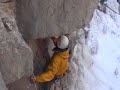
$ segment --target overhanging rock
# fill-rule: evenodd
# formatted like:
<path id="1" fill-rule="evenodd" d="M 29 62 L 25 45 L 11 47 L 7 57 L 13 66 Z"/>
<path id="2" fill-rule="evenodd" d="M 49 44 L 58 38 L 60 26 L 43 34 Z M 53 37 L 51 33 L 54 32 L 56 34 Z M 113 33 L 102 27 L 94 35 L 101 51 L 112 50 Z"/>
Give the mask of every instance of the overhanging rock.
<path id="1" fill-rule="evenodd" d="M 18 31 L 18 29 L 15 22 L 14 18 L 7 15 L 3 12 L 2 11 L 1 9 L 0 11 L 0 71 L 3 77 L 3 79 L 5 82 L 7 84 L 19 79 L 24 76 L 28 76 L 32 74 L 33 62 L 33 54 L 31 50 L 27 45 L 22 38 L 21 34 Z"/>
<path id="2" fill-rule="evenodd" d="M 17 19 L 19 29 L 25 39 L 30 39 L 43 38 L 45 37 L 58 35 L 63 34 L 67 34 L 79 29 L 82 27 L 84 27 L 89 22 L 92 17 L 93 12 L 97 5 L 98 0 L 17 0 L 16 11 L 16 21 Z"/>

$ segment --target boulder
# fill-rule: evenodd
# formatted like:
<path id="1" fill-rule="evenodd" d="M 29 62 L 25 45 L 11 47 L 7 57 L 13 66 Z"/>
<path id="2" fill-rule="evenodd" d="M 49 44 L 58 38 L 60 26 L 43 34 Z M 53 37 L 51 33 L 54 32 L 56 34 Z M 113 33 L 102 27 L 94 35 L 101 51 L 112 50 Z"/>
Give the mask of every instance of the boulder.
<path id="1" fill-rule="evenodd" d="M 0 10 L 0 70 L 3 77 L 3 79 L 5 82 L 7 84 L 19 79 L 23 76 L 28 76 L 32 74 L 33 70 L 32 71 L 33 65 L 33 54 L 31 50 L 24 41 L 21 35 L 18 31 L 18 29 L 14 19 L 14 17 L 10 16 L 8 16 Z"/>
<path id="2" fill-rule="evenodd" d="M 83 27 L 87 24 L 88 24 L 92 17 L 93 12 L 97 5 L 98 0 L 17 0 L 16 5 L 16 18 L 18 26 L 19 29 L 23 36 L 26 40 L 31 39 L 44 38 L 50 36 L 54 36 L 62 34 L 68 34 Z"/>

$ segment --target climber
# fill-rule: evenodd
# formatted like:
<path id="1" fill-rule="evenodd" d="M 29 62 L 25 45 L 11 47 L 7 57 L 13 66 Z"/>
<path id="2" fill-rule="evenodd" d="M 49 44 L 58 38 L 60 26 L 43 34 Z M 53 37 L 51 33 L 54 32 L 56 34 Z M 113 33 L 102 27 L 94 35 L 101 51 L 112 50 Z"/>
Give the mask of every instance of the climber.
<path id="1" fill-rule="evenodd" d="M 55 46 L 54 50 L 53 48 L 54 53 L 51 59 L 51 63 L 49 64 L 48 69 L 47 71 L 40 75 L 35 77 L 31 77 L 31 80 L 35 83 L 41 83 L 51 81 L 57 78 L 62 78 L 68 69 L 68 65 L 69 53 L 68 45 L 69 43 L 69 39 L 64 35 L 62 35 L 57 38 L 53 37 L 50 39 L 52 39 Z"/>

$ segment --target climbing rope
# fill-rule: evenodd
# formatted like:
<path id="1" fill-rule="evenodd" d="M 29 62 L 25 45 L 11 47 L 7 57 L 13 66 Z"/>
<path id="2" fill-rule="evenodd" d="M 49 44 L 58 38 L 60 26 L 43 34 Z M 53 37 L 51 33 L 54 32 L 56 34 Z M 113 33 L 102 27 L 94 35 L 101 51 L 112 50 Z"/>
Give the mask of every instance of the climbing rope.
<path id="1" fill-rule="evenodd" d="M 120 15 L 120 13 L 117 12 L 109 7 L 108 5 L 104 4 L 102 5 L 104 5 L 112 11 L 117 14 Z"/>
<path id="2" fill-rule="evenodd" d="M 119 13 L 111 8 L 106 4 L 102 3 L 99 1 L 100 4 L 103 5 L 115 13 L 119 15 L 120 15 L 120 13 Z M 92 3 L 96 4 L 95 1 Z M 119 5 L 120 5 L 120 4 L 119 3 Z"/>

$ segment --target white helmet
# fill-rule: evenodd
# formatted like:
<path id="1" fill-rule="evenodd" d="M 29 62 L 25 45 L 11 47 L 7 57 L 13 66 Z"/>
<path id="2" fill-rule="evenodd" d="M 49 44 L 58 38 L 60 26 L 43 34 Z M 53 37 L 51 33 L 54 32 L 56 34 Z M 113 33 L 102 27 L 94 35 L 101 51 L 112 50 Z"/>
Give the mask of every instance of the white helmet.
<path id="1" fill-rule="evenodd" d="M 58 48 L 63 49 L 67 48 L 69 43 L 69 39 L 64 35 L 60 35 L 62 36 L 59 36 L 57 44 Z"/>

